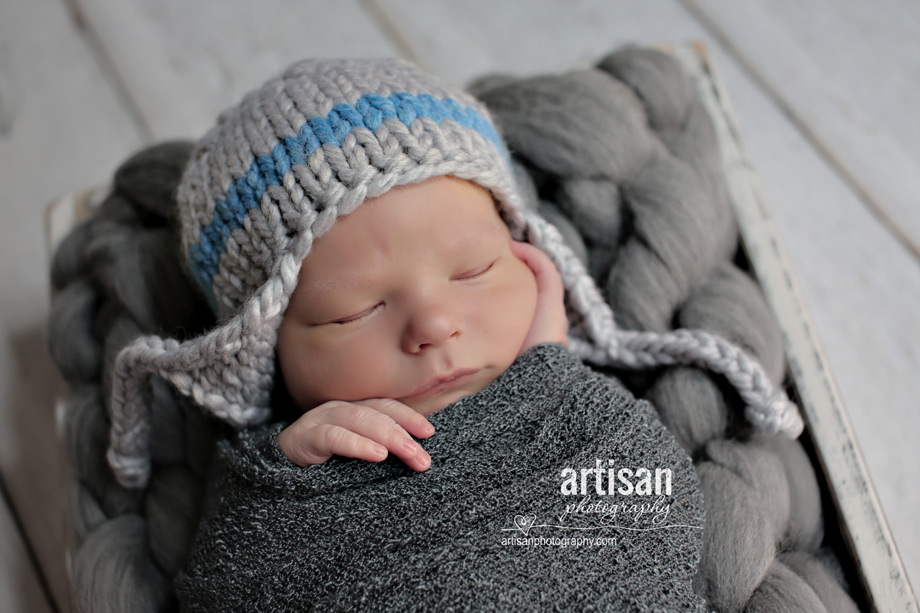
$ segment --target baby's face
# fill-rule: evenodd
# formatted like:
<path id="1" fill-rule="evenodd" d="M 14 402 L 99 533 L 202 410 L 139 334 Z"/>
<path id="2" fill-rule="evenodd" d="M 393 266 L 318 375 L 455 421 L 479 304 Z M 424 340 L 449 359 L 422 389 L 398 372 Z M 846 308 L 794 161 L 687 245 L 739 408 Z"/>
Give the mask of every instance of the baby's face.
<path id="1" fill-rule="evenodd" d="M 519 355 L 536 310 L 537 288 L 533 271 L 510 251 L 511 235 L 498 214 L 490 192 L 476 184 L 451 177 L 439 177 L 417 184 L 396 188 L 363 204 L 353 213 L 338 220 L 329 232 L 317 241 L 304 262 L 296 288 L 279 331 L 278 350 L 280 365 L 289 394 L 303 411 L 329 400 L 357 401 L 372 398 L 395 398 L 426 416 L 463 397 L 482 390 L 508 368 Z"/>

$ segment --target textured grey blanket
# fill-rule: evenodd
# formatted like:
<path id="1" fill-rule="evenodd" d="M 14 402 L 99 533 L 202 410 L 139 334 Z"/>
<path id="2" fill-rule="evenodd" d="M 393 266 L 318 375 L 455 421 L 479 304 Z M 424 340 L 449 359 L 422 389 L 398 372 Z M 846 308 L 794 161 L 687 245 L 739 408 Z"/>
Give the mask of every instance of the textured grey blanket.
<path id="1" fill-rule="evenodd" d="M 208 517 L 200 529 L 187 565 L 176 581 L 184 611 L 393 610 L 703 610 L 703 602 L 690 587 L 701 549 L 704 506 L 691 461 L 658 419 L 649 403 L 636 399 L 617 382 L 590 370 L 558 344 L 533 347 L 488 388 L 430 416 L 436 434 L 422 442 L 433 460 L 431 469 L 419 474 L 393 458 L 378 464 L 337 457 L 324 464 L 300 469 L 286 460 L 275 443 L 281 425 L 246 432 L 220 445 L 220 475 L 210 495 Z M 661 469 L 660 494 L 656 495 L 655 469 Z M 665 469 L 671 470 L 671 491 L 666 493 Z"/>

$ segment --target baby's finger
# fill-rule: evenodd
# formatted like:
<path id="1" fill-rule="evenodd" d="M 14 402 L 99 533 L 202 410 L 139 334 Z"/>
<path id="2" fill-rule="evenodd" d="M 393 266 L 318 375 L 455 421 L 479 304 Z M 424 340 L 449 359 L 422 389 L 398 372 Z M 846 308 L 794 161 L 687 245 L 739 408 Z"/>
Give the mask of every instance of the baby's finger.
<path id="1" fill-rule="evenodd" d="M 384 446 L 368 438 L 340 426 L 329 424 L 323 424 L 315 426 L 322 448 L 336 455 L 378 462 L 386 458 L 387 450 Z"/>
<path id="2" fill-rule="evenodd" d="M 324 463 L 333 455 L 358 458 L 370 461 L 381 461 L 387 457 L 386 447 L 339 426 L 325 423 L 321 423 L 304 428 L 290 427 L 279 433 L 278 442 L 285 456 L 294 464 L 304 466 Z"/>
<path id="3" fill-rule="evenodd" d="M 394 399 L 386 398 L 375 398 L 359 402 L 387 415 L 409 433 L 418 438 L 427 438 L 433 434 L 435 430 L 433 425 L 423 416 L 409 406 Z"/>
<path id="4" fill-rule="evenodd" d="M 390 416 L 366 404 L 360 403 L 342 403 L 329 415 L 328 423 L 340 426 L 356 434 L 380 444 L 411 467 L 421 471 L 430 467 L 431 459 L 425 450 Z"/>

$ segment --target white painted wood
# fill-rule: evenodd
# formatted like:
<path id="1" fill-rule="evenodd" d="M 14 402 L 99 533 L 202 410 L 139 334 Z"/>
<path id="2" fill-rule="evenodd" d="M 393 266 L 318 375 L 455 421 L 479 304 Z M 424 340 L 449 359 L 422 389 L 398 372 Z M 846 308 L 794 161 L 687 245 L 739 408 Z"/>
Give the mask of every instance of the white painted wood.
<path id="1" fill-rule="evenodd" d="M 12 613 L 16 612 L 43 613 L 52 611 L 33 564 L 30 559 L 24 543 L 4 499 L 0 496 L 0 610 Z"/>
<path id="2" fill-rule="evenodd" d="M 45 247 L 48 258 L 51 259 L 59 245 L 76 226 L 96 213 L 112 189 L 112 185 L 107 183 L 57 198 L 48 205 L 45 212 Z"/>
<path id="3" fill-rule="evenodd" d="M 671 0 L 648 0 L 640 2 L 611 2 L 607 0 L 520 0 L 496 2 L 492 0 L 467 0 L 460 2 L 441 0 L 418 2 L 411 0 L 369 0 L 388 20 L 408 46 L 407 55 L 420 65 L 459 83 L 490 73 L 499 72 L 524 76 L 539 72 L 562 70 L 592 63 L 605 54 L 626 43 L 655 44 L 705 37 L 705 31 Z"/>
<path id="4" fill-rule="evenodd" d="M 291 2 L 283 0 L 210 2 L 201 0 L 168 0 L 153 2 L 142 0 L 76 0 L 83 18 L 99 41 L 154 139 L 197 138 L 213 124 L 219 112 L 238 101 L 243 95 L 276 74 L 293 61 L 307 57 L 396 55 L 394 48 L 355 0 L 345 0 L 333 3 L 314 0 Z"/>
<path id="5" fill-rule="evenodd" d="M 18 329 L 34 321 L 47 304 L 47 261 L 42 240 L 44 206 L 54 198 L 81 189 L 108 177 L 115 166 L 142 143 L 137 127 L 124 110 L 86 44 L 73 27 L 60 0 L 6 0 L 0 4 L 0 185 L 4 186 L 0 205 L 5 223 L 0 224 L 0 285 L 5 289 L 0 296 L 3 321 Z"/>
<path id="6" fill-rule="evenodd" d="M 730 0 L 687 0 L 688 4 L 731 46 L 745 65 L 786 110 L 817 147 L 834 164 L 899 239 L 920 261 L 920 117 L 916 111 L 920 106 L 920 42 L 915 35 L 920 25 L 920 4 L 907 0 L 886 0 L 868 3 L 855 0 L 775 1 L 737 2 Z"/>
<path id="7" fill-rule="evenodd" d="M 55 400 L 65 391 L 46 351 L 46 337 L 39 331 L 12 334 L 0 347 L 0 363 L 5 367 L 0 381 L 4 394 L 3 410 L 0 414 L 2 474 L 13 506 L 22 523 L 23 537 L 29 540 L 55 602 L 60 610 L 68 610 L 70 599 L 70 584 L 65 555 L 70 539 L 65 463 L 55 421 Z"/>
<path id="8" fill-rule="evenodd" d="M 121 104 L 87 44 L 71 23 L 64 3 L 57 0 L 5 0 L 0 3 L 0 185 L 4 186 L 0 206 L 3 222 L 0 226 L 0 445 L 0 470 L 15 508 L 59 609 L 68 610 L 69 591 L 64 556 L 65 499 L 53 419 L 56 375 L 50 365 L 43 331 L 48 312 L 48 261 L 43 230 L 44 206 L 52 199 L 107 178 L 116 164 L 142 143 L 139 130 Z M 17 565 L 22 561 L 15 542 L 5 530 L 0 538 L 0 556 L 13 555 Z M 27 600 L 23 608 L 0 606 L 1 610 L 45 610 Z M 24 586 L 22 573 L 9 576 L 16 590 Z"/>
<path id="9" fill-rule="evenodd" d="M 756 174 L 745 151 L 727 92 L 702 51 L 685 46 L 675 52 L 697 83 L 697 87 L 715 123 L 722 152 L 727 183 L 747 256 L 784 334 L 790 368 L 809 431 L 843 520 L 844 531 L 856 554 L 860 574 L 875 609 L 883 611 L 919 611 L 900 559 L 892 554 L 893 540 L 858 447 L 854 445 L 855 435 L 816 335 L 814 325 L 804 306 L 791 264 L 780 241 L 769 203 L 765 199 Z"/>
<path id="10" fill-rule="evenodd" d="M 649 44 L 697 39 L 705 42 L 731 96 L 748 153 L 758 171 L 803 294 L 853 426 L 909 576 L 920 582 L 920 531 L 913 517 L 920 506 L 920 490 L 903 481 L 910 468 L 920 465 L 920 448 L 914 443 L 920 424 L 917 402 L 916 372 L 920 372 L 920 319 L 916 315 L 920 297 L 920 265 L 894 237 L 786 114 L 726 49 L 679 3 L 662 1 L 615 3 L 602 0 L 560 3 L 544 0 L 525 3 L 476 1 L 462 3 L 377 0 L 408 45 L 412 56 L 457 82 L 489 72 L 524 74 L 562 69 L 585 62 L 629 41 Z"/>
<path id="11" fill-rule="evenodd" d="M 850 107 L 859 107 L 869 124 L 853 124 L 852 129 L 864 131 L 883 131 L 899 143 L 912 158 L 920 159 L 920 118 L 915 111 L 920 105 L 920 40 L 916 37 L 920 28 L 920 4 L 914 0 L 811 0 L 804 2 L 793 0 L 754 0 L 778 26 L 783 28 L 826 78 L 841 88 L 845 99 L 833 112 L 848 112 Z"/>

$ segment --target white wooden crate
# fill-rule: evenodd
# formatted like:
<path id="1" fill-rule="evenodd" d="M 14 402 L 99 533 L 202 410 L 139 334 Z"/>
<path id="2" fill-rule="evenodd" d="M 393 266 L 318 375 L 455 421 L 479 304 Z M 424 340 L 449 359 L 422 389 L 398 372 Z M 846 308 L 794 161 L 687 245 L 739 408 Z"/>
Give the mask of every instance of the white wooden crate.
<path id="1" fill-rule="evenodd" d="M 806 436 L 813 443 L 819 464 L 818 468 L 836 508 L 824 508 L 825 515 L 836 512 L 845 541 L 870 606 L 879 611 L 918 611 L 918 606 L 862 456 L 851 424 L 809 314 L 806 309 L 793 269 L 782 244 L 768 203 L 765 198 L 755 170 L 747 155 L 729 97 L 702 43 L 672 49 L 692 77 L 715 125 L 723 158 L 723 168 L 746 255 L 783 333 L 786 353 L 794 390 L 807 424 Z"/>

